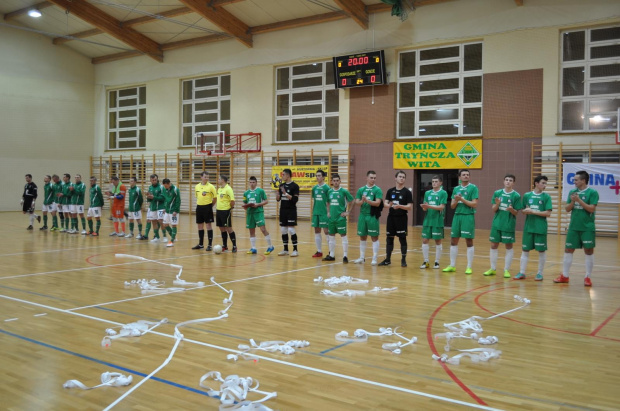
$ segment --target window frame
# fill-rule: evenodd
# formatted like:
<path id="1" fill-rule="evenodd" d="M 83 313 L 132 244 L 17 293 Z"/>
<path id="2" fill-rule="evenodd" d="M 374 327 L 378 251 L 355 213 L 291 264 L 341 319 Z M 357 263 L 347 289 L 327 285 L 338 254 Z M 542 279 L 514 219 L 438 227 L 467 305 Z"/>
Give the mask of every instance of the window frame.
<path id="1" fill-rule="evenodd" d="M 147 128 L 146 118 L 147 112 L 147 94 L 146 85 L 137 85 L 139 86 L 109 89 L 107 90 L 106 119 L 106 151 L 142 150 L 146 148 Z M 121 119 L 120 113 L 124 111 L 136 110 L 136 116 L 122 117 Z M 121 121 L 135 121 L 137 126 L 129 127 L 120 127 Z M 135 98 L 137 105 L 121 106 L 120 101 L 130 100 Z M 135 141 L 136 147 L 119 147 L 120 142 Z M 120 137 L 120 132 L 135 131 L 136 133 L 135 137 Z M 137 90 L 134 95 L 126 96 L 120 96 L 122 91 L 132 90 L 133 89 Z M 111 113 L 115 113 L 115 127 L 110 128 Z M 111 140 L 110 138 L 112 133 L 116 133 L 115 142 L 115 148 L 111 147 Z M 141 94 L 141 90 L 144 90 L 144 103 L 140 104 Z M 144 144 L 140 145 L 141 135 L 144 134 Z M 143 125 L 140 125 L 142 114 L 144 117 Z M 114 100 L 114 107 L 111 107 L 112 100 Z M 111 96 L 115 92 L 115 98 Z M 144 114 L 141 113 L 144 109 Z"/>

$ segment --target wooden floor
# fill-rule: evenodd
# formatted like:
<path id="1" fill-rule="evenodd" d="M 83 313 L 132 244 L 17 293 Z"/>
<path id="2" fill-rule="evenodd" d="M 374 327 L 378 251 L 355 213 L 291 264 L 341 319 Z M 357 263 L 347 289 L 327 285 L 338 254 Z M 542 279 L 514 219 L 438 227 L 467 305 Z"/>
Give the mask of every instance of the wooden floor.
<path id="1" fill-rule="evenodd" d="M 62 388 L 63 382 L 75 378 L 89 386 L 96 385 L 104 371 L 134 375 L 134 386 L 166 360 L 174 344 L 174 323 L 217 315 L 227 294 L 208 282 L 211 276 L 235 293 L 228 319 L 181 328 L 185 339 L 168 365 L 116 405 L 116 409 L 216 409 L 220 403 L 198 386 L 200 377 L 211 370 L 259 379 L 261 390 L 278 392 L 266 405 L 273 409 L 342 410 L 387 410 L 488 408 L 501 409 L 618 409 L 620 405 L 620 286 L 618 244 L 615 238 L 597 238 L 592 288 L 583 287 L 583 252 L 576 251 L 570 285 L 553 284 L 552 279 L 560 272 L 564 237 L 551 236 L 544 282 L 533 282 L 538 254 L 532 253 L 525 282 L 481 275 L 488 267 L 488 232 L 479 231 L 475 251 L 474 275 L 465 276 L 465 246 L 462 242 L 456 273 L 446 274 L 434 269 L 421 270 L 420 229 L 415 227 L 409 234 L 409 267 L 342 264 L 339 238 L 336 263 L 325 263 L 311 257 L 315 250 L 314 237 L 307 221 L 299 226 L 300 258 L 261 255 L 266 245 L 259 232 L 259 255 L 246 255 L 250 240 L 241 220 L 236 219 L 240 253 L 218 255 L 189 249 L 197 242 L 196 230 L 188 215 L 181 218 L 179 240 L 172 250 L 161 244 L 109 237 L 110 222 L 105 220 L 100 238 L 25 230 L 26 217 L 17 213 L 1 213 L 0 294 L 0 408 L 13 410 L 66 409 L 104 409 L 132 387 L 105 387 L 90 391 Z M 460 365 L 443 365 L 431 358 L 433 353 L 443 353 L 444 341 L 434 340 L 432 335 L 445 331 L 443 324 L 463 320 L 474 315 L 487 316 L 520 306 L 512 297 L 517 294 L 532 300 L 530 307 L 484 323 L 484 335 L 498 336 L 501 358 L 475 364 L 464 358 Z M 156 263 L 114 258 L 117 252 L 184 266 L 182 278 L 188 281 L 206 281 L 208 286 L 171 294 L 143 296 L 137 288 L 124 288 L 124 281 L 140 278 L 157 279 L 171 285 L 178 270 Z M 369 287 L 399 287 L 395 293 L 345 298 L 324 296 L 314 278 L 346 275 L 369 280 Z M 335 333 L 361 328 L 375 333 L 381 327 L 401 327 L 406 336 L 417 336 L 418 342 L 397 355 L 381 349 L 382 343 L 398 341 L 393 337 L 371 337 L 367 343 L 342 343 L 335 340 Z M 308 340 L 311 345 L 290 355 L 259 352 L 260 360 L 232 362 L 225 357 L 252 338 L 258 342 L 276 340 Z M 143 319 L 156 320 L 168 318 L 170 322 L 139 338 L 116 339 L 108 349 L 100 346 L 106 328 Z M 275 220 L 267 221 L 278 251 L 282 248 Z M 350 236 L 350 260 L 359 256 L 358 237 Z M 465 349 L 480 347 L 471 340 L 458 340 L 453 347 Z M 518 273 L 520 250 L 515 251 L 512 273 Z M 447 266 L 449 246 L 446 241 L 441 264 Z M 499 267 L 503 266 L 504 250 L 500 249 Z"/>

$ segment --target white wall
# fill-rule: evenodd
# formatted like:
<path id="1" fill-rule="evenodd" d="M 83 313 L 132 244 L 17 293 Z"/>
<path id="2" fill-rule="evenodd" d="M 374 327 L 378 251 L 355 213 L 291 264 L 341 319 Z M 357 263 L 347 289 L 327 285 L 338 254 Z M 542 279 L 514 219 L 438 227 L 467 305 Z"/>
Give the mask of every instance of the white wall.
<path id="1" fill-rule="evenodd" d="M 0 140 L 2 147 L 0 154 L 0 173 L 3 177 L 3 192 L 12 194 L 0 197 L 0 211 L 17 210 L 25 182 L 24 174 L 31 173 L 37 186 L 42 187 L 44 174 L 79 173 L 84 177 L 90 172 L 89 159 L 93 152 L 94 132 L 94 69 L 89 59 L 65 47 L 53 46 L 50 38 L 9 28 L 0 27 Z M 43 201 L 37 201 L 38 209 Z"/>

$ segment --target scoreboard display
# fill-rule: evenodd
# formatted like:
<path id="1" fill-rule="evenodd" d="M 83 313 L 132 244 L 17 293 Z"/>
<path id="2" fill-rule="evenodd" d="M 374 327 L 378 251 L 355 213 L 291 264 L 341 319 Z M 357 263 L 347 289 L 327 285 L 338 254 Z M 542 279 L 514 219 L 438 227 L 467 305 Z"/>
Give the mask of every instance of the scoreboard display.
<path id="1" fill-rule="evenodd" d="M 333 58 L 335 82 L 336 88 L 344 88 L 366 86 L 387 84 L 385 65 L 384 50 L 369 52 L 337 57 Z"/>

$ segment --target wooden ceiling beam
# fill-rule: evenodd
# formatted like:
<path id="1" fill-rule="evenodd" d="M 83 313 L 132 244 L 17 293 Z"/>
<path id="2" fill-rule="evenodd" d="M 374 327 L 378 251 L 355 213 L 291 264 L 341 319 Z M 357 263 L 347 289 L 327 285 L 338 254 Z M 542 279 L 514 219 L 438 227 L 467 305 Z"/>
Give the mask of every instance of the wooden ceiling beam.
<path id="1" fill-rule="evenodd" d="M 365 4 L 360 0 L 334 0 L 336 4 L 365 30 L 367 30 L 369 22 L 368 13 Z"/>
<path id="2" fill-rule="evenodd" d="M 159 62 L 163 62 L 163 54 L 158 43 L 129 27 L 122 27 L 121 22 L 84 0 L 48 0 L 89 24 L 94 26 L 106 33 L 146 55 Z"/>
<path id="3" fill-rule="evenodd" d="M 37 4 L 10 12 L 4 15 L 4 20 L 8 21 L 27 14 L 30 10 L 35 9 L 41 10 L 52 6 L 54 5 L 46 1 L 45 1 Z"/>
<path id="4" fill-rule="evenodd" d="M 323 14 L 279 22 L 256 26 L 250 29 L 252 34 L 261 34 L 276 31 L 311 25 L 327 22 L 348 19 L 349 17 L 340 12 L 332 12 Z"/>
<path id="5" fill-rule="evenodd" d="M 178 0 L 182 3 L 204 18 L 216 25 L 223 31 L 229 34 L 248 47 L 252 47 L 253 41 L 249 26 L 240 20 L 232 14 L 220 6 L 210 6 L 208 1 L 202 0 Z"/>

